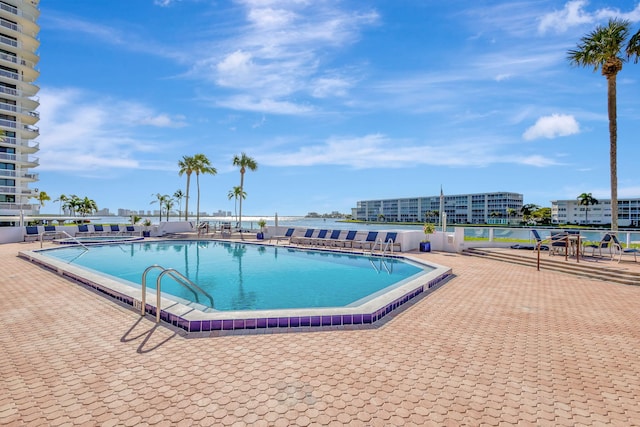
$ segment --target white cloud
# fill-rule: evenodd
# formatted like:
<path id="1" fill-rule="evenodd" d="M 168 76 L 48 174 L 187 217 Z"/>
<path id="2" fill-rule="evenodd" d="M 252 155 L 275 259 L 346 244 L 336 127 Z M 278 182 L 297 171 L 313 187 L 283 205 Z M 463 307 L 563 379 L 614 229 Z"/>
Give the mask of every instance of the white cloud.
<path id="1" fill-rule="evenodd" d="M 625 13 L 616 8 L 605 8 L 599 9 L 592 13 L 585 10 L 586 6 L 590 3 L 586 0 L 572 0 L 567 2 L 562 10 L 552 12 L 545 15 L 540 19 L 538 29 L 539 33 L 545 33 L 549 30 L 559 33 L 565 32 L 572 27 L 584 24 L 591 24 L 600 21 L 604 21 L 611 18 L 626 19 L 633 22 L 640 21 L 640 3 L 631 11 Z"/>
<path id="2" fill-rule="evenodd" d="M 538 31 L 544 33 L 550 29 L 554 30 L 556 32 L 563 32 L 572 26 L 595 22 L 594 21 L 595 17 L 582 9 L 589 3 L 585 0 L 574 0 L 567 2 L 562 10 L 549 13 L 543 16 L 540 20 Z"/>
<path id="3" fill-rule="evenodd" d="M 352 86 L 351 82 L 341 78 L 335 77 L 322 77 L 310 82 L 311 90 L 311 95 L 316 98 L 339 97 L 346 96 L 348 89 Z"/>
<path id="4" fill-rule="evenodd" d="M 148 141 L 136 135 L 137 126 L 173 127 L 185 125 L 181 119 L 177 121 L 164 114 L 155 112 L 148 107 L 135 103 L 109 100 L 95 101 L 100 98 L 76 89 L 54 89 L 44 88 L 39 92 L 41 120 L 39 124 L 41 139 L 47 143 L 40 146 L 39 154 L 41 170 L 79 171 L 84 173 L 97 174 L 106 169 L 149 169 L 164 168 L 165 166 L 139 160 L 139 154 L 162 150 L 162 145 L 156 141 Z"/>
<path id="5" fill-rule="evenodd" d="M 524 132 L 523 137 L 526 140 L 533 140 L 543 138 L 552 139 L 561 136 L 567 136 L 579 133 L 580 129 L 579 124 L 572 115 L 555 114 L 539 118 L 534 125 L 530 127 Z"/>
<path id="6" fill-rule="evenodd" d="M 239 95 L 221 99 L 215 99 L 215 105 L 223 107 L 238 110 L 285 115 L 301 115 L 308 114 L 314 111 L 313 106 L 297 104 L 290 102 L 264 98 L 258 98 L 246 95 Z"/>
<path id="7" fill-rule="evenodd" d="M 248 111 L 271 112 L 264 109 L 273 106 L 276 114 L 300 114 L 299 101 L 292 101 L 294 95 L 298 100 L 302 97 L 321 98 L 346 95 L 351 85 L 348 79 L 338 77 L 340 70 L 334 71 L 332 76 L 320 75 L 323 65 L 329 61 L 333 52 L 341 51 L 358 40 L 362 28 L 376 23 L 379 18 L 377 12 L 362 12 L 344 10 L 334 7 L 332 3 L 295 1 L 246 1 L 240 2 L 245 8 L 246 26 L 237 26 L 237 35 L 226 39 L 216 45 L 209 57 L 202 58 L 191 70 L 191 75 L 202 78 L 235 92 L 225 103 L 233 99 L 253 99 L 250 103 L 235 103 L 235 108 L 242 109 L 245 104 Z M 281 108 L 285 105 L 298 105 L 297 108 Z M 308 111 L 308 107 L 301 109 Z"/>
<path id="8" fill-rule="evenodd" d="M 356 169 L 384 168 L 385 169 L 413 167 L 420 165 L 431 165 L 457 167 L 484 167 L 494 164 L 515 164 L 539 167 L 544 167 L 559 164 L 555 160 L 539 155 L 515 156 L 507 152 L 501 153 L 501 144 L 485 143 L 474 140 L 451 141 L 426 144 L 417 144 L 404 140 L 392 139 L 380 133 L 353 137 L 332 137 L 320 143 L 295 148 L 289 151 L 280 147 L 279 152 L 274 149 L 259 155 L 262 164 L 273 166 L 319 166 L 334 165 L 350 167 Z"/>

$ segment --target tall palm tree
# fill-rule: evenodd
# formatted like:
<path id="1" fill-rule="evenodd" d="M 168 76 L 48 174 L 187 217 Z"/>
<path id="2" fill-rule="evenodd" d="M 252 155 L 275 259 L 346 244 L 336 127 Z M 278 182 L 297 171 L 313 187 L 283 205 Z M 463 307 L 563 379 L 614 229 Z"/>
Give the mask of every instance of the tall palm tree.
<path id="1" fill-rule="evenodd" d="M 155 194 L 156 200 L 152 201 L 151 204 L 158 203 L 160 208 L 159 211 L 159 222 L 163 221 L 162 220 L 162 216 L 163 210 L 165 208 L 165 204 L 168 199 L 170 199 L 171 198 L 167 195 L 162 195 L 158 193 Z M 167 216 L 167 222 L 168 220 L 168 214 Z"/>
<path id="2" fill-rule="evenodd" d="M 579 204 L 579 205 L 587 207 L 585 209 L 585 224 L 589 223 L 588 222 L 588 212 L 589 208 L 587 208 L 591 205 L 595 205 L 600 204 L 598 200 L 592 196 L 592 193 L 583 193 L 578 196 Z"/>
<path id="3" fill-rule="evenodd" d="M 179 207 L 178 218 L 182 217 L 181 216 L 181 206 L 182 200 L 185 196 L 181 189 L 179 189 L 173 194 L 173 198 L 178 201 Z"/>
<path id="4" fill-rule="evenodd" d="M 511 217 L 516 215 L 517 213 L 516 209 L 512 208 L 507 208 L 506 211 L 507 215 L 509 219 L 509 223 L 511 223 L 510 219 Z"/>
<path id="5" fill-rule="evenodd" d="M 242 151 L 241 155 L 235 155 L 233 159 L 233 166 L 238 166 L 240 169 L 241 178 L 240 185 L 241 192 L 244 192 L 244 175 L 247 169 L 251 171 L 257 170 L 258 166 L 257 162 L 252 158 L 248 156 Z M 240 198 L 239 219 L 240 227 L 242 220 L 242 198 Z"/>
<path id="6" fill-rule="evenodd" d="M 246 193 L 242 190 L 240 186 L 235 186 L 229 191 L 228 196 L 229 200 L 233 198 L 235 198 L 235 211 L 236 223 L 238 220 L 238 215 L 237 208 L 238 200 L 239 198 L 244 199 L 246 198 Z"/>
<path id="7" fill-rule="evenodd" d="M 196 175 L 197 187 L 197 202 L 196 223 L 199 224 L 200 204 L 200 191 L 199 178 L 200 174 L 207 174 L 216 175 L 217 173 L 216 168 L 212 167 L 209 159 L 203 154 L 197 154 L 193 156 L 194 164 L 193 171 Z"/>
<path id="8" fill-rule="evenodd" d="M 607 89 L 610 147 L 610 174 L 611 196 L 611 231 L 617 231 L 618 227 L 617 169 L 617 103 L 616 80 L 618 72 L 622 70 L 623 63 L 633 56 L 636 61 L 640 53 L 640 36 L 636 35 L 632 37 L 626 48 L 627 57 L 622 56 L 622 51 L 630 30 L 630 22 L 626 20 L 610 19 L 607 26 L 597 26 L 595 30 L 582 38 L 576 49 L 568 51 L 568 60 L 572 65 L 586 67 L 593 67 L 594 71 L 601 70 L 601 74 L 607 79 Z"/>
<path id="9" fill-rule="evenodd" d="M 188 205 L 189 207 L 190 182 L 190 179 L 193 172 L 194 171 L 195 161 L 193 156 L 183 156 L 183 159 L 178 161 L 179 171 L 179 176 L 186 174 L 187 178 L 186 191 L 185 214 L 185 221 L 188 221 L 189 210 Z"/>

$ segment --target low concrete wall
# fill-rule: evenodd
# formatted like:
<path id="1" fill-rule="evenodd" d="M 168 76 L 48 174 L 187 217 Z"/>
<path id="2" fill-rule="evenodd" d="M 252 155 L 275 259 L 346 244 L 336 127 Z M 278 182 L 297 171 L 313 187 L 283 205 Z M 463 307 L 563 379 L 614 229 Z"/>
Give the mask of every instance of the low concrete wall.
<path id="1" fill-rule="evenodd" d="M 148 227 L 151 237 L 160 237 L 168 233 L 174 233 L 194 231 L 194 223 L 185 221 L 173 221 L 169 222 L 163 222 Z M 5 243 L 12 243 L 23 242 L 26 231 L 26 227 L 0 227 L 0 244 Z M 56 231 L 63 231 L 71 236 L 75 236 L 78 231 L 78 226 L 74 225 L 65 225 L 63 226 L 55 226 Z M 141 225 L 136 225 L 135 228 L 136 232 L 144 231 L 145 227 Z M 44 232 L 44 226 L 38 226 L 38 232 Z M 104 226 L 105 231 L 109 230 L 109 226 Z M 90 225 L 89 230 L 93 229 Z M 121 229 L 125 228 L 121 226 Z"/>

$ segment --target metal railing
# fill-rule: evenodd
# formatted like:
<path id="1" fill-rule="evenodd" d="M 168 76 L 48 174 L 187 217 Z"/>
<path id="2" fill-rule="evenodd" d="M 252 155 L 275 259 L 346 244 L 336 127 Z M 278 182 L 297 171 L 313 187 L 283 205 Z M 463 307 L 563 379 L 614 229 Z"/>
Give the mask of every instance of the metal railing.
<path id="1" fill-rule="evenodd" d="M 161 305 L 161 281 L 164 276 L 167 275 L 175 280 L 179 284 L 183 286 L 194 294 L 195 302 L 199 304 L 198 292 L 207 297 L 210 303 L 210 307 L 214 309 L 214 303 L 213 299 L 209 294 L 178 271 L 172 268 L 165 268 L 156 264 L 147 267 L 143 273 L 141 282 L 142 290 L 141 312 L 141 316 L 145 316 L 146 312 L 146 277 L 149 272 L 154 269 L 159 269 L 161 272 L 156 281 L 156 323 L 160 323 Z"/>
<path id="2" fill-rule="evenodd" d="M 89 248 L 81 242 L 75 237 L 70 235 L 70 234 L 63 230 L 58 231 L 58 230 L 54 231 L 44 231 L 39 234 L 40 245 L 41 249 L 43 246 L 44 236 L 49 235 L 66 235 L 68 240 L 72 240 L 73 241 L 78 245 L 84 248 L 86 250 L 84 251 L 89 251 Z"/>

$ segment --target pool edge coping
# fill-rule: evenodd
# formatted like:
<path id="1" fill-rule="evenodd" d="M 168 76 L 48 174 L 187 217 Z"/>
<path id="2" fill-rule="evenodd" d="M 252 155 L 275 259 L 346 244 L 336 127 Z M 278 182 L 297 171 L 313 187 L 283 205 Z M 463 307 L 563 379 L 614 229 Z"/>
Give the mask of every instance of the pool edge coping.
<path id="1" fill-rule="evenodd" d="M 354 329 L 376 327 L 379 321 L 417 297 L 426 295 L 453 277 L 452 268 L 429 262 L 411 256 L 394 254 L 392 258 L 401 259 L 434 269 L 383 294 L 355 306 L 320 308 L 245 311 L 225 311 L 205 312 L 197 309 L 196 304 L 190 306 L 166 297 L 161 297 L 160 319 L 165 322 L 195 336 L 203 336 L 203 334 L 220 335 L 242 331 L 246 333 L 285 332 L 316 330 Z M 51 249 L 34 250 L 19 251 L 18 256 L 61 276 L 126 305 L 135 311 L 142 312 L 142 291 L 119 281 L 38 253 Z M 145 314 L 156 316 L 156 305 L 145 303 Z M 147 293 L 147 301 L 155 301 L 155 291 L 151 288 Z M 334 251 L 342 254 L 367 255 L 356 252 Z M 245 244 L 265 244 L 263 243 L 241 242 Z M 307 248 L 294 248 L 303 250 Z"/>

